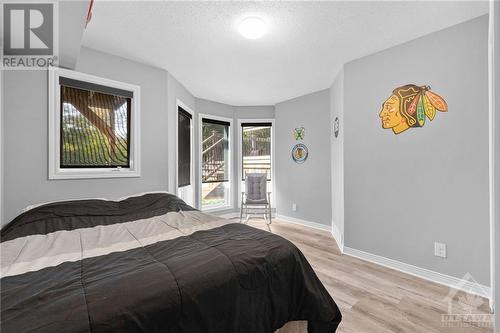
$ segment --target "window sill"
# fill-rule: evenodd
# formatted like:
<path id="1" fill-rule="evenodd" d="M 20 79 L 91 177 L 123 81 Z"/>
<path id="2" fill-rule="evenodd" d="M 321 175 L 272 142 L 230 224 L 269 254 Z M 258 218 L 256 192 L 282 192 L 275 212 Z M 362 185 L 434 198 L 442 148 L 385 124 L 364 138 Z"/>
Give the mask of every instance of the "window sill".
<path id="1" fill-rule="evenodd" d="M 203 209 L 202 207 L 201 211 L 204 213 L 212 213 L 229 210 L 234 209 L 234 207 L 230 205 L 226 205 L 222 206 L 215 206 L 217 207 Z"/>
<path id="2" fill-rule="evenodd" d="M 68 179 L 88 179 L 111 178 L 124 178 L 139 177 L 141 176 L 140 171 L 136 170 L 126 169 L 72 169 L 64 170 L 60 169 L 56 171 L 49 174 L 49 180 Z"/>

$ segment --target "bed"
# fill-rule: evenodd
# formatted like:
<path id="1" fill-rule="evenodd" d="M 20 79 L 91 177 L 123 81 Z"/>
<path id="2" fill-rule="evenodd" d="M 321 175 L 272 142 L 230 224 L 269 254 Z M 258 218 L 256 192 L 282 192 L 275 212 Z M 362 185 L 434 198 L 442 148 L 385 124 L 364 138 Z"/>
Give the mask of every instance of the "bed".
<path id="1" fill-rule="evenodd" d="M 341 320 L 341 313 L 301 252 L 290 242 L 281 237 L 265 231 L 197 211 L 172 194 L 154 193 L 126 199 L 121 201 L 89 200 L 50 203 L 24 212 L 1 230 L 1 332 L 172 332 L 193 333 L 258 332 L 266 333 L 305 330 L 310 333 L 334 333 Z"/>

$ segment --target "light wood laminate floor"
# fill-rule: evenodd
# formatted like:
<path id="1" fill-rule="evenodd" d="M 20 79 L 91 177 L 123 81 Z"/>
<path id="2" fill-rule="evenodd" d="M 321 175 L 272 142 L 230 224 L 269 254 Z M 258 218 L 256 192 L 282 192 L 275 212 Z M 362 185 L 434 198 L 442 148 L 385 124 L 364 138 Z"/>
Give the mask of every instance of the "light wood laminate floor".
<path id="1" fill-rule="evenodd" d="M 341 309 L 343 320 L 338 330 L 341 333 L 362 333 L 423 332 L 427 333 L 448 332 L 458 333 L 467 332 L 493 332 L 492 327 L 474 327 L 478 325 L 466 327 L 467 323 L 445 327 L 441 316 L 448 313 L 449 302 L 445 299 L 451 290 L 444 286 L 352 257 L 341 254 L 332 236 L 328 232 L 273 219 L 271 231 L 293 242 L 304 254 L 325 286 Z M 466 314 L 471 313 L 489 314 L 488 301 L 482 298 L 457 291 L 451 300 L 452 313 Z M 268 229 L 263 219 L 251 219 L 248 224 L 261 229 Z"/>

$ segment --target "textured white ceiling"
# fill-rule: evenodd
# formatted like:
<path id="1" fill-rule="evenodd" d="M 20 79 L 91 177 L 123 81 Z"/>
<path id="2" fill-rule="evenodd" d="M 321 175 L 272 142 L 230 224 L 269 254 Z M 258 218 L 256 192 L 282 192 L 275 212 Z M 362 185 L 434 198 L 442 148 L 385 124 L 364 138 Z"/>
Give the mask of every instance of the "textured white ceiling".
<path id="1" fill-rule="evenodd" d="M 93 17 L 84 35 L 85 46 L 166 69 L 197 97 L 234 105 L 270 105 L 295 97 L 329 87 L 342 63 L 364 56 L 476 17 L 488 13 L 488 3 L 484 1 L 465 2 L 459 1 L 432 2 L 428 1 L 411 2 L 407 1 L 336 2 L 229 2 L 95 1 Z M 258 15 L 264 18 L 270 26 L 268 32 L 263 38 L 256 40 L 245 39 L 237 32 L 237 23 L 248 14 Z"/>

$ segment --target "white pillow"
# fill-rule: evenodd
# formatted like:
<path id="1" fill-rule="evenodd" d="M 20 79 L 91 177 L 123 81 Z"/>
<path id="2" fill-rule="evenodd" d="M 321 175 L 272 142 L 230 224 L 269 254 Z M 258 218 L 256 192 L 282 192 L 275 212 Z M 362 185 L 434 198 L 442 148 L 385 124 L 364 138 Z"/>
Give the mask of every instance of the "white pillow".
<path id="1" fill-rule="evenodd" d="M 76 201 L 85 200 L 103 200 L 108 201 L 108 199 L 104 198 L 79 198 L 77 199 L 71 199 L 63 200 L 51 201 L 42 203 L 38 203 L 30 205 L 21 210 L 21 213 L 23 213 L 32 209 L 48 204 L 62 202 Z"/>
<path id="2" fill-rule="evenodd" d="M 137 197 L 142 196 L 147 194 L 162 193 L 168 194 L 171 192 L 160 190 L 156 191 L 154 191 L 142 192 L 134 194 L 133 194 L 119 198 L 117 201 L 121 201 L 132 197 Z"/>

